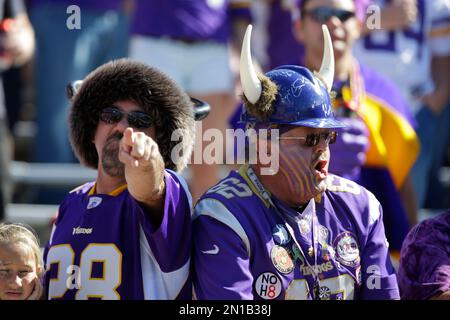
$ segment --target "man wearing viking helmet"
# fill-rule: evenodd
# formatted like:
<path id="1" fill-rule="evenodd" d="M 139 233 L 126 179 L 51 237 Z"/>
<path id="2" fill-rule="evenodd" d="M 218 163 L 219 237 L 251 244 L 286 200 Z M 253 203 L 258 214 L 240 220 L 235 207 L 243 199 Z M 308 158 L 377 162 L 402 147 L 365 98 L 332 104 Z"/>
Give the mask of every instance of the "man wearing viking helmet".
<path id="1" fill-rule="evenodd" d="M 303 67 L 288 65 L 280 66 L 263 75 L 257 75 L 253 68 L 250 51 L 251 25 L 247 30 L 241 54 L 241 80 L 244 92 L 243 99 L 245 108 L 240 119 L 257 132 L 268 130 L 270 138 L 277 137 L 272 144 L 263 134 L 250 141 L 258 149 L 267 147 L 268 152 L 279 154 L 277 171 L 264 171 L 265 165 L 258 159 L 256 164 L 245 164 L 238 171 L 234 171 L 203 195 L 194 210 L 193 235 L 194 241 L 193 268 L 194 296 L 199 299 L 399 299 L 399 294 L 396 277 L 389 257 L 382 217 L 382 208 L 373 194 L 352 181 L 330 174 L 328 170 L 330 159 L 329 145 L 337 139 L 337 131 L 344 126 L 335 119 L 331 106 L 329 91 L 332 86 L 334 71 L 334 59 L 330 36 L 326 27 L 322 26 L 325 48 L 320 70 L 317 74 Z M 351 252 L 335 250 L 344 243 L 352 243 Z"/>

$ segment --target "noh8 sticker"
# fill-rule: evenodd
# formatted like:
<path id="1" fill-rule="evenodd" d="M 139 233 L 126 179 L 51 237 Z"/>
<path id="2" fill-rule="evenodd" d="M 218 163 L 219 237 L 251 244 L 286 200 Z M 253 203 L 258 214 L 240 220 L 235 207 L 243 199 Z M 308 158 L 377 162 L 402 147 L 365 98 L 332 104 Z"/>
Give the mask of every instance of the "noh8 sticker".
<path id="1" fill-rule="evenodd" d="M 282 290 L 282 283 L 278 276 L 271 272 L 265 272 L 260 274 L 254 283 L 254 289 L 258 296 L 266 300 L 272 300 L 277 298 L 280 294 Z"/>

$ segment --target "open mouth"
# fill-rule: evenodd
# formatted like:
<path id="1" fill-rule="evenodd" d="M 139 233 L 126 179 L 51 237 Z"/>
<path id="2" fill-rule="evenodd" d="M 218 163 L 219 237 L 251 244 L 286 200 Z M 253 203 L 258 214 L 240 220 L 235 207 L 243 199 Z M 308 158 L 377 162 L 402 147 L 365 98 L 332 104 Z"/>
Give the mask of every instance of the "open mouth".
<path id="1" fill-rule="evenodd" d="M 314 167 L 316 176 L 317 176 L 321 179 L 325 179 L 326 178 L 328 173 L 326 169 L 326 166 L 328 162 L 327 160 L 319 160 Z"/>

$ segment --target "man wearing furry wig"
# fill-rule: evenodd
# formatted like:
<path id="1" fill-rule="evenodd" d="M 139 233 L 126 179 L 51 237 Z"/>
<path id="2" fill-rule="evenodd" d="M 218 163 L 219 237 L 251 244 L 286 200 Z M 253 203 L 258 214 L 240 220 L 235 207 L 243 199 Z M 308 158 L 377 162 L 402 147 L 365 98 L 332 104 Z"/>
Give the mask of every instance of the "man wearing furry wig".
<path id="1" fill-rule="evenodd" d="M 72 147 L 81 163 L 98 171 L 96 181 L 87 183 L 70 192 L 60 205 L 57 219 L 44 255 L 46 269 L 45 284 L 49 299 L 188 299 L 191 295 L 191 286 L 189 277 L 191 197 L 185 182 L 177 173 L 185 167 L 191 153 L 194 139 L 194 115 L 191 99 L 173 81 L 156 69 L 127 59 L 121 59 L 104 64 L 88 75 L 71 98 L 70 135 Z M 182 140 L 171 139 L 172 132 L 180 131 Z M 179 149 L 179 156 L 175 159 L 171 154 L 176 145 Z"/>

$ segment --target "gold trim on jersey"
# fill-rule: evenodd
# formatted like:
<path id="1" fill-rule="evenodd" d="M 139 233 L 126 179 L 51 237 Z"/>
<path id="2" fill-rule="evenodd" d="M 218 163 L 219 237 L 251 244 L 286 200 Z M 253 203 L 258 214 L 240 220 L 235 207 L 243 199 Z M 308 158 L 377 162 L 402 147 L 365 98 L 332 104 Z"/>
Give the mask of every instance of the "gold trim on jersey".
<path id="1" fill-rule="evenodd" d="M 108 195 L 113 196 L 117 196 L 123 191 L 126 189 L 127 189 L 127 184 L 125 184 L 115 189 L 109 193 L 108 194 Z M 96 194 L 96 183 L 97 185 L 96 181 L 88 193 L 88 196 L 91 196 Z"/>

